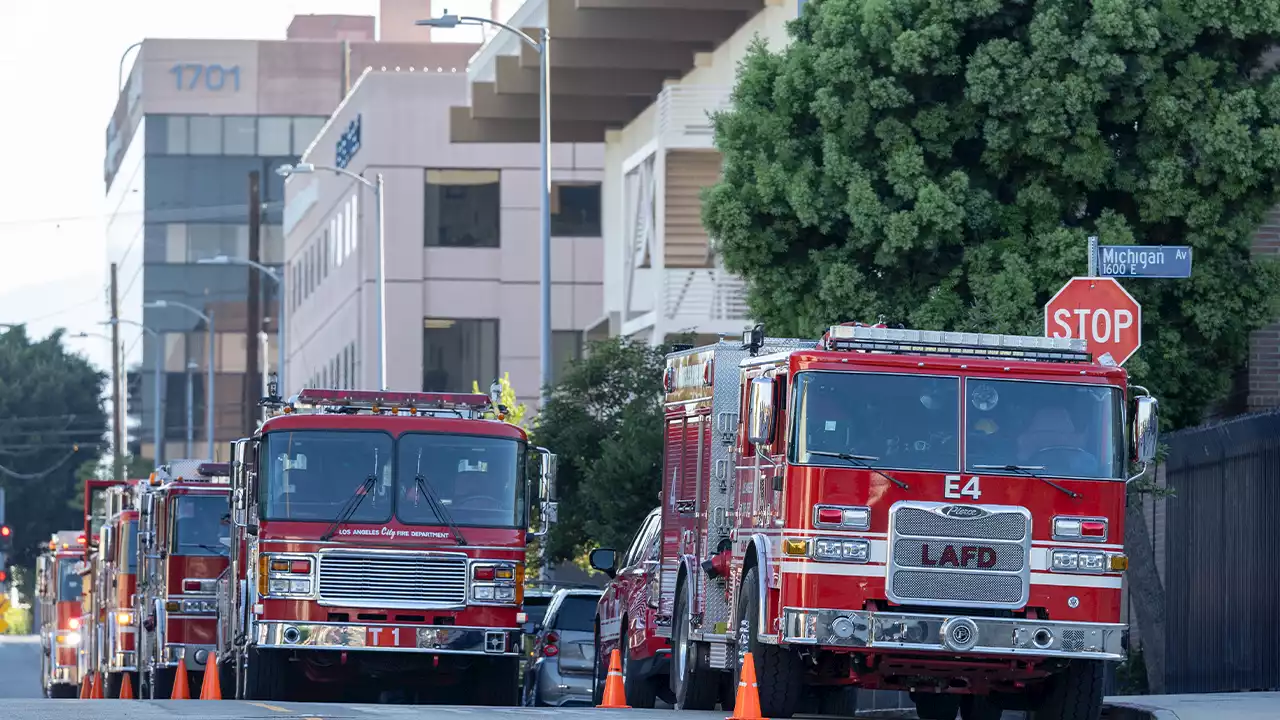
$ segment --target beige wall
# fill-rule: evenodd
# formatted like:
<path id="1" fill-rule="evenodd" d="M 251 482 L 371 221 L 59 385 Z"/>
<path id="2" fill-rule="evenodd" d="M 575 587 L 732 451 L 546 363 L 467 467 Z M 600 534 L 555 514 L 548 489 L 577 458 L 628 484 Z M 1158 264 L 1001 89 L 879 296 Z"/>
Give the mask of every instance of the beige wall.
<path id="1" fill-rule="evenodd" d="M 499 319 L 499 372 L 508 372 L 523 402 L 535 403 L 539 379 L 538 302 L 539 236 L 538 147 L 532 144 L 449 144 L 448 108 L 466 102 L 466 73 L 380 72 L 366 73 L 304 158 L 305 162 L 333 165 L 336 142 L 357 114 L 361 116 L 362 144 L 346 169 L 372 178 L 378 172 L 384 174 L 387 287 L 388 383 L 392 389 L 421 389 L 423 317 Z M 292 392 L 352 342 L 358 347 L 358 388 L 376 385 L 375 245 L 372 193 L 362 188 L 358 199 L 358 246 L 288 318 L 288 392 Z M 501 248 L 424 248 L 424 169 L 497 169 L 501 171 Z M 600 316 L 602 305 L 602 250 L 600 238 L 553 238 L 553 329 L 579 331 Z M 355 187 L 350 179 L 323 173 L 291 178 L 286 185 L 286 263 L 300 260 L 335 218 L 346 218 Z M 553 180 L 600 181 L 603 173 L 602 145 L 553 145 Z"/>

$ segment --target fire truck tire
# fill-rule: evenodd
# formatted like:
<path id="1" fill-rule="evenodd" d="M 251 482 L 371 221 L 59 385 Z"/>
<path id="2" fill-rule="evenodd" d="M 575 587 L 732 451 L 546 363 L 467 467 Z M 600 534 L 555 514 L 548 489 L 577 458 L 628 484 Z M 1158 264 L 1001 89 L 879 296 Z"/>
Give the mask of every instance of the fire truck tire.
<path id="1" fill-rule="evenodd" d="M 520 695 L 519 658 L 507 658 L 483 658 L 472 669 L 473 704 L 483 706 L 515 707 L 520 705 Z"/>
<path id="2" fill-rule="evenodd" d="M 999 720 L 1003 716 L 1004 708 L 989 695 L 966 695 L 961 699 L 960 714 L 961 720 Z"/>
<path id="3" fill-rule="evenodd" d="M 1035 720 L 1098 720 L 1102 710 L 1104 671 L 1102 662 L 1077 660 L 1070 663 L 1065 670 L 1050 679 L 1045 692 L 1031 716 Z"/>
<path id="4" fill-rule="evenodd" d="M 656 702 L 656 687 L 652 678 L 641 675 L 631 657 L 631 650 L 626 643 L 622 643 L 621 658 L 625 695 L 627 704 L 634 708 L 645 709 L 653 709 Z M 628 628 L 628 619 L 623 617 L 621 627 Z"/>
<path id="5" fill-rule="evenodd" d="M 714 710 L 719 695 L 719 679 L 716 673 L 700 661 L 701 648 L 689 638 L 689 609 L 686 595 L 682 584 L 677 586 L 672 644 L 673 648 L 671 665 L 670 684 L 675 700 L 674 707 L 679 710 Z"/>
<path id="6" fill-rule="evenodd" d="M 958 695 L 914 692 L 909 694 L 916 707 L 916 711 L 920 720 L 955 720 L 961 704 L 961 699 Z"/>
<path id="7" fill-rule="evenodd" d="M 762 716 L 770 718 L 789 718 L 796 713 L 805 690 L 803 683 L 805 669 L 800 655 L 789 647 L 759 643 L 758 637 L 758 618 L 760 598 L 756 589 L 758 585 L 758 568 L 752 567 L 743 577 L 739 599 L 739 619 L 738 650 L 740 659 L 744 651 L 750 651 L 754 657 Z M 741 662 L 735 662 L 735 686 L 741 671 Z"/>
<path id="8" fill-rule="evenodd" d="M 176 668 L 154 668 L 147 686 L 146 696 L 154 700 L 166 700 L 171 698 L 173 686 L 176 676 Z"/>
<path id="9" fill-rule="evenodd" d="M 287 655 L 269 650 L 261 650 L 250 648 L 241 660 L 247 660 L 247 666 L 245 670 L 245 700 L 284 700 L 286 691 Z"/>
<path id="10" fill-rule="evenodd" d="M 74 699 L 78 697 L 79 693 L 79 686 L 70 684 L 60 683 L 50 685 L 50 697 L 54 699 Z"/>

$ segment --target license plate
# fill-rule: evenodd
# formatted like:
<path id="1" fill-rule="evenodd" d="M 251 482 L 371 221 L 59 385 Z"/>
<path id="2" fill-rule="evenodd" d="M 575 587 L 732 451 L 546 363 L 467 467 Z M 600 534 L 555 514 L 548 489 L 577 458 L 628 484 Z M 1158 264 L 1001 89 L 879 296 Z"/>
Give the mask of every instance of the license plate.
<path id="1" fill-rule="evenodd" d="M 415 628 L 385 627 L 366 628 L 366 647 L 408 648 L 416 647 L 417 634 Z"/>

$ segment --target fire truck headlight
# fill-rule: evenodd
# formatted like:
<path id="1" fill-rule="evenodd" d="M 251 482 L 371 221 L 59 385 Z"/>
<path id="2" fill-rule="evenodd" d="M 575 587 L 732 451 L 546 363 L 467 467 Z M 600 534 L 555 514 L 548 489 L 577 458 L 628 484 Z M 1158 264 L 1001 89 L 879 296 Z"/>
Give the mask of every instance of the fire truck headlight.
<path id="1" fill-rule="evenodd" d="M 1107 553 L 1093 551 L 1053 550 L 1051 570 L 1061 572 L 1094 573 L 1102 573 L 1108 570 L 1109 562 Z"/>
<path id="2" fill-rule="evenodd" d="M 116 622 L 120 625 L 131 625 L 133 622 L 133 612 L 120 612 L 116 614 Z"/>
<path id="3" fill-rule="evenodd" d="M 482 586 L 475 586 L 473 589 L 473 597 L 477 600 L 493 600 L 495 589 L 493 586 L 484 585 Z"/>
<path id="4" fill-rule="evenodd" d="M 1052 569 L 1058 571 L 1073 571 L 1079 568 L 1079 553 L 1074 551 L 1054 551 L 1052 554 Z"/>
<path id="5" fill-rule="evenodd" d="M 81 640 L 81 636 L 79 632 L 72 631 L 65 636 L 66 644 L 71 645 L 78 645 Z"/>
<path id="6" fill-rule="evenodd" d="M 77 630 L 80 626 L 80 618 L 71 618 L 68 624 L 69 628 L 73 630 Z"/>
<path id="7" fill-rule="evenodd" d="M 869 560 L 869 543 L 864 540 L 837 538 L 819 538 L 813 542 L 813 558 L 822 560 L 864 563 Z"/>
<path id="8" fill-rule="evenodd" d="M 217 612 L 217 604 L 215 600 L 208 600 L 199 599 L 195 600 L 182 600 L 181 611 L 186 614 L 211 614 Z"/>
<path id="9" fill-rule="evenodd" d="M 304 580 L 289 580 L 289 592 L 293 594 L 311 594 L 311 582 L 308 578 Z"/>
<path id="10" fill-rule="evenodd" d="M 1081 570 L 1084 571 L 1102 572 L 1105 568 L 1106 564 L 1106 554 L 1097 552 L 1082 552 L 1078 555 L 1080 556 L 1079 565 Z"/>
<path id="11" fill-rule="evenodd" d="M 515 597 L 515 587 L 498 587 L 494 589 L 494 599 L 500 601 L 514 601 Z"/>

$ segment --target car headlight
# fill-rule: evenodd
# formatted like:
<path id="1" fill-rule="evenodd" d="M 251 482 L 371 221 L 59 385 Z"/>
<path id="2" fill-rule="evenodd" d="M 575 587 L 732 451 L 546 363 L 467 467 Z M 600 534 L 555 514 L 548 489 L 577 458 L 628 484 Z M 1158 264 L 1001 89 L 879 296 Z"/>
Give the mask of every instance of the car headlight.
<path id="1" fill-rule="evenodd" d="M 821 560 L 863 563 L 867 562 L 869 558 L 869 543 L 864 540 L 841 538 L 818 538 L 812 544 L 812 553 L 814 558 Z"/>

